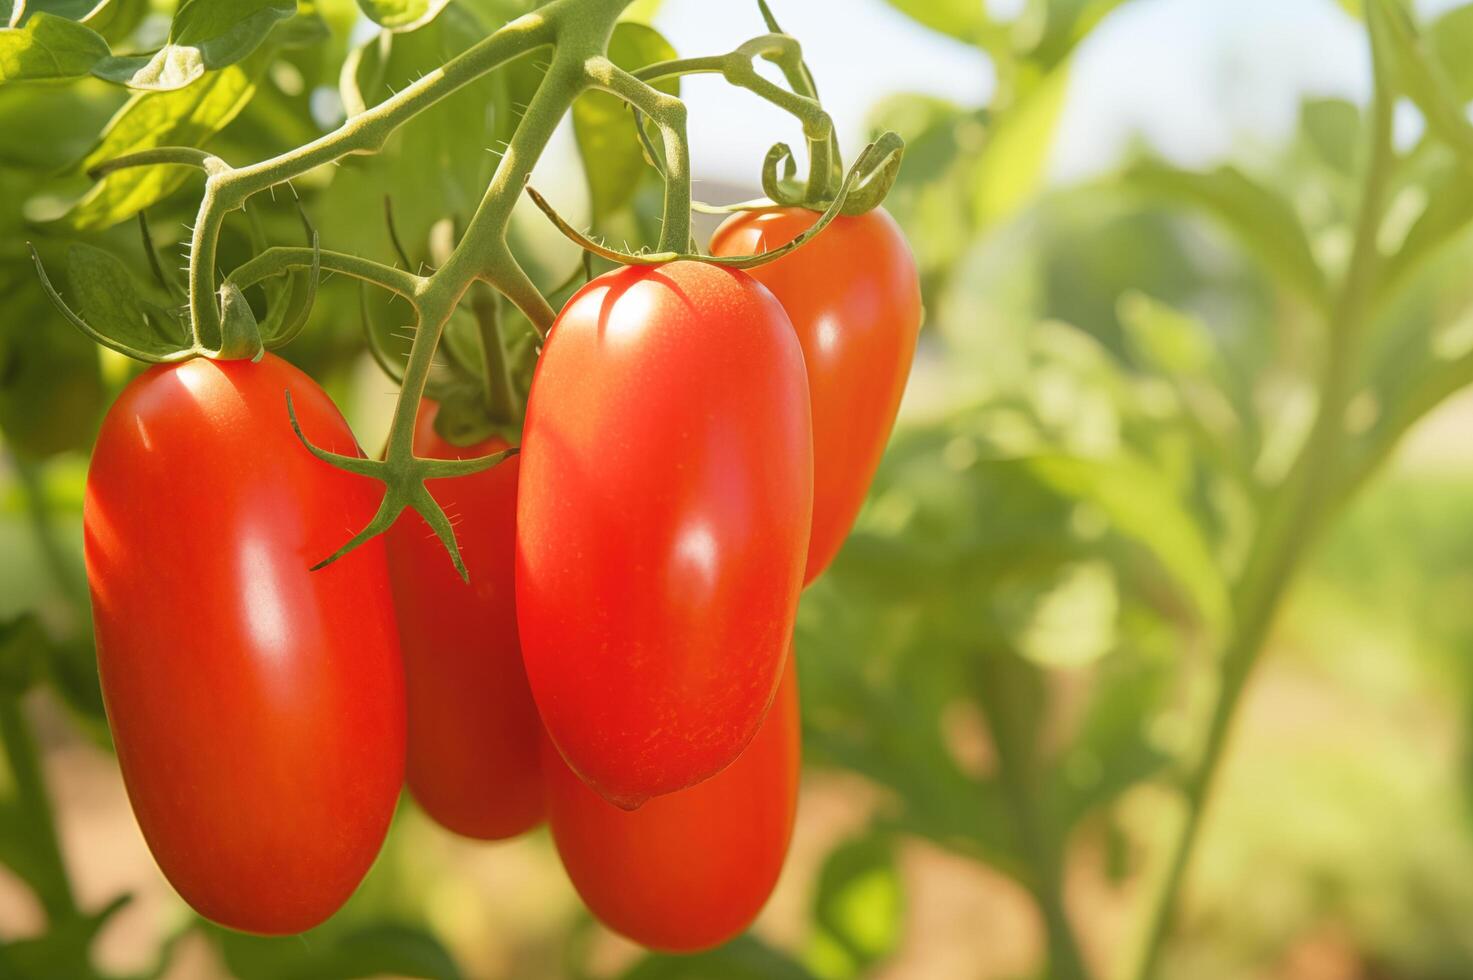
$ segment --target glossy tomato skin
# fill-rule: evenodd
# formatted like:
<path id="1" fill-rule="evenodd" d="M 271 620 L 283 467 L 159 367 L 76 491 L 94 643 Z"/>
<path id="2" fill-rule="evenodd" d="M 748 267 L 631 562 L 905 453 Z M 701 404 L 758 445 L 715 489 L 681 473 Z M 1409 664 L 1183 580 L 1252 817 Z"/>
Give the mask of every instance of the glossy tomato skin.
<path id="1" fill-rule="evenodd" d="M 321 923 L 349 897 L 378 853 L 395 807 L 403 777 L 405 713 L 403 676 L 383 545 L 374 540 L 317 573 L 308 570 L 372 517 L 382 491 L 374 481 L 342 472 L 314 458 L 292 433 L 284 399 L 290 390 L 303 431 L 316 445 L 340 453 L 358 453 L 352 434 L 327 396 L 308 376 L 268 353 L 261 362 L 194 360 L 150 369 L 127 386 L 104 420 L 89 469 L 84 507 L 85 547 L 103 696 L 127 792 L 145 838 L 166 877 L 202 915 L 239 931 L 292 934 Z"/>
<path id="2" fill-rule="evenodd" d="M 523 669 L 517 629 L 513 575 L 518 458 L 513 456 L 491 468 L 469 476 L 428 481 L 428 489 L 455 523 L 457 536 L 470 581 L 463 583 L 439 540 L 416 513 L 405 512 L 387 535 L 390 571 L 404 654 L 408 707 L 407 783 L 417 802 L 441 825 L 461 835 L 482 839 L 502 839 L 518 835 L 541 822 L 543 809 L 539 759 L 541 727 Z M 415 452 L 422 457 L 448 459 L 488 455 L 509 448 L 505 440 L 495 436 L 475 445 L 458 448 L 433 429 L 438 406 L 427 402 L 421 409 L 415 433 Z"/>
<path id="3" fill-rule="evenodd" d="M 787 311 L 803 349 L 812 400 L 815 471 L 813 530 L 804 582 L 811 582 L 828 566 L 846 538 L 861 507 L 893 427 L 913 359 L 922 315 L 919 282 L 914 259 L 899 227 L 887 213 L 877 208 L 860 216 L 839 216 L 814 239 L 790 254 L 752 270 L 752 275 L 770 289 Z M 801 208 L 777 208 L 734 214 L 719 227 L 710 242 L 713 255 L 753 254 L 781 247 L 813 225 L 819 215 Z"/>
<path id="4" fill-rule="evenodd" d="M 800 770 L 800 731 L 796 674 L 791 655 L 775 700 L 758 734 L 739 758 L 718 775 L 690 788 L 652 799 L 636 811 L 624 811 L 604 801 L 563 764 L 550 744 L 545 748 L 549 821 L 558 851 L 569 875 L 588 908 L 609 927 L 646 947 L 669 952 L 693 952 L 725 943 L 745 930 L 767 902 L 782 869 L 793 829 Z"/>
<path id="5" fill-rule="evenodd" d="M 801 352 L 783 310 L 767 291 L 743 273 L 689 261 L 652 268 L 624 268 L 596 279 L 572 298 L 553 325 L 533 381 L 524 431 L 518 500 L 516 581 L 518 617 L 527 672 L 546 730 L 568 763 L 604 797 L 626 808 L 704 780 L 732 762 L 755 733 L 777 687 L 801 586 L 812 507 L 811 426 Z"/>

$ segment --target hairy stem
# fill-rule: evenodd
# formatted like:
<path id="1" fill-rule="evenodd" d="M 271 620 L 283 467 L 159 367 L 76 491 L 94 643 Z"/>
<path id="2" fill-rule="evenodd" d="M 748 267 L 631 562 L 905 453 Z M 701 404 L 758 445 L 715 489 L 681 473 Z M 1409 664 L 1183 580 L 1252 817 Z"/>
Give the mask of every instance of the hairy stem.
<path id="1" fill-rule="evenodd" d="M 385 101 L 346 121 L 340 128 L 312 142 L 265 161 L 210 176 L 193 233 L 189 283 L 192 329 L 197 342 L 203 329 L 218 328 L 218 312 L 214 298 L 214 253 L 225 213 L 241 206 L 253 195 L 350 154 L 377 152 L 398 127 L 470 82 L 553 39 L 549 19 L 551 7 L 513 21 Z M 571 0 L 560 0 L 553 7 L 566 7 Z"/>
<path id="2" fill-rule="evenodd" d="M 336 272 L 386 289 L 412 300 L 423 287 L 424 279 L 411 273 L 351 254 L 303 247 L 276 246 L 261 252 L 234 271 L 228 278 L 242 290 L 294 268 L 310 268 L 319 257 L 321 270 Z"/>

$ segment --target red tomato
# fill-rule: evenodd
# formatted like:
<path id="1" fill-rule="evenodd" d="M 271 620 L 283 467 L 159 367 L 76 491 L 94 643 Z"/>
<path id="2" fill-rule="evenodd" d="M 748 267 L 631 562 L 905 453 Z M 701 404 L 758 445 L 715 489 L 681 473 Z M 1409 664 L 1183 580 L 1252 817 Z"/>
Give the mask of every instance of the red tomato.
<path id="1" fill-rule="evenodd" d="M 734 764 L 703 783 L 650 801 L 631 813 L 605 802 L 563 764 L 550 744 L 544 749 L 549 821 L 558 851 L 575 887 L 593 913 L 609 927 L 646 946 L 670 952 L 691 952 L 721 944 L 743 932 L 765 904 L 781 872 L 792 832 L 800 768 L 800 729 L 794 657 L 790 656 L 777 697 L 757 736 Z"/>
<path id="2" fill-rule="evenodd" d="M 125 784 L 144 836 L 168 880 L 200 914 L 235 929 L 266 934 L 294 934 L 322 922 L 350 896 L 380 849 L 402 785 L 405 736 L 403 676 L 383 545 L 374 540 L 317 573 L 308 570 L 372 517 L 382 492 L 374 482 L 319 462 L 302 446 L 289 425 L 284 393 L 290 390 L 303 431 L 317 445 L 339 453 L 358 453 L 352 433 L 326 394 L 306 374 L 268 354 L 261 362 L 196 360 L 152 368 L 128 385 L 104 420 L 89 469 L 85 499 L 85 548 L 103 696 Z"/>
<path id="3" fill-rule="evenodd" d="M 887 212 L 877 208 L 860 216 L 839 216 L 814 239 L 788 255 L 752 270 L 752 275 L 770 289 L 787 311 L 803 349 L 812 400 L 814 435 L 814 502 L 812 537 L 804 583 L 811 582 L 828 566 L 847 536 L 863 502 L 894 423 L 914 355 L 922 313 L 917 268 L 901 231 Z M 710 242 L 713 255 L 744 255 L 777 249 L 808 229 L 819 216 L 805 209 L 784 208 L 733 214 L 717 231 Z"/>
<path id="4" fill-rule="evenodd" d="M 450 830 L 473 838 L 498 839 L 515 836 L 541 822 L 543 809 L 539 762 L 541 728 L 523 668 L 517 630 L 514 588 L 515 515 L 518 460 L 514 457 L 471 476 L 428 481 L 432 494 L 456 524 L 457 537 L 470 577 L 469 585 L 460 579 L 440 542 L 418 515 L 405 513 L 387 534 L 390 574 L 402 638 L 408 705 L 407 781 L 415 798 L 431 817 Z M 415 436 L 415 451 L 423 457 L 452 459 L 487 455 L 508 448 L 504 440 L 494 437 L 474 446 L 458 447 L 440 437 L 432 425 L 439 406 L 426 402 L 420 413 Z"/>
<path id="5" fill-rule="evenodd" d="M 677 262 L 656 268 L 622 268 L 594 280 L 571 299 L 553 326 L 535 375 L 525 424 L 517 516 L 517 609 L 526 669 L 546 729 L 567 762 L 606 798 L 626 808 L 706 779 L 732 762 L 755 733 L 775 693 L 802 583 L 812 504 L 812 436 L 801 351 L 780 304 L 748 275 L 695 262 Z"/>

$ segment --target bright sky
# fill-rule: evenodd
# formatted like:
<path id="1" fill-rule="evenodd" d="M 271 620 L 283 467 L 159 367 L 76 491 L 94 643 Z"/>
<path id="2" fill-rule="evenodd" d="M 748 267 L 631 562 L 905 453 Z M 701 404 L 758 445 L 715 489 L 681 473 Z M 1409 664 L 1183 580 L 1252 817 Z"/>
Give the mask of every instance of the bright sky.
<path id="1" fill-rule="evenodd" d="M 1137 134 L 1176 162 L 1195 166 L 1218 160 L 1244 139 L 1275 140 L 1291 131 L 1302 95 L 1337 95 L 1364 102 L 1369 86 L 1369 64 L 1362 29 L 1331 0 L 1134 0 L 1108 18 L 1077 55 L 1069 96 L 1050 167 L 1055 179 L 1073 179 L 1109 167 Z M 993 83 L 989 62 L 975 49 L 917 26 L 880 0 L 770 0 L 783 29 L 799 38 L 851 159 L 866 134 L 864 122 L 871 104 L 898 91 L 925 92 L 971 105 L 984 103 Z M 768 145 L 780 139 L 799 146 L 802 138 L 794 122 L 760 101 L 713 78 L 688 79 L 682 92 L 693 107 L 690 121 L 695 176 L 754 185 Z M 682 55 L 716 53 L 764 30 L 754 1 L 666 0 L 655 21 Z M 1423 15 L 1456 5 L 1460 0 L 1420 0 L 1416 6 Z M 994 12 L 1021 6 L 1014 0 L 990 0 Z"/>

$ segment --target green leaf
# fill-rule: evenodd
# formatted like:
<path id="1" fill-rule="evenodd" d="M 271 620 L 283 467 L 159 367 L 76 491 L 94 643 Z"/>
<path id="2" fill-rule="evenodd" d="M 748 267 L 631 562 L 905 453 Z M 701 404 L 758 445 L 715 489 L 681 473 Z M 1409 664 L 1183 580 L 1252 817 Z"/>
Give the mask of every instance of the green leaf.
<path id="1" fill-rule="evenodd" d="M 1003 221 L 1025 206 L 1043 185 L 1049 156 L 1068 87 L 1069 68 L 1067 63 L 1054 69 L 1016 104 L 994 118 L 981 158 L 974 172 L 975 206 L 978 222 L 985 226 Z"/>
<path id="2" fill-rule="evenodd" d="M 324 247 L 331 247 L 332 229 L 353 228 L 352 251 L 389 256 L 392 252 L 382 215 L 386 193 L 391 195 L 396 228 L 413 262 L 431 261 L 427 246 L 431 227 L 447 219 L 467 222 L 480 201 L 502 151 L 493 132 L 511 112 L 512 97 L 502 98 L 505 87 L 534 69 L 530 58 L 522 58 L 454 93 L 406 123 L 390 139 L 384 151 L 372 157 L 344 163 L 330 189 L 324 206 L 313 211 L 324 230 Z M 343 72 L 344 103 L 351 110 L 375 105 L 485 37 L 489 25 L 457 3 L 425 27 L 411 33 L 380 32 L 352 54 Z"/>
<path id="3" fill-rule="evenodd" d="M 801 965 L 778 951 L 750 937 L 744 936 L 714 950 L 689 956 L 650 955 L 620 976 L 620 980 L 814 980 L 813 976 Z"/>
<path id="4" fill-rule="evenodd" d="M 1039 64 L 1047 70 L 1062 62 L 1087 35 L 1108 15 L 1127 0 L 1050 0 L 1044 7 L 1044 25 L 1037 42 L 1028 55 L 1029 59 Z"/>
<path id="5" fill-rule="evenodd" d="M 920 269 L 928 305 L 955 270 L 961 255 L 973 243 L 974 223 L 971 211 L 957 206 L 957 200 L 966 198 L 972 185 L 972 167 L 985 135 L 985 116 L 982 112 L 965 110 L 944 100 L 918 95 L 894 95 L 877 104 L 868 121 L 871 132 L 896 131 L 906 141 L 904 162 L 884 206 L 904 228 L 925 228 L 925 234 L 912 236 L 910 243 Z"/>
<path id="6" fill-rule="evenodd" d="M 1119 319 L 1132 352 L 1140 362 L 1174 387 L 1198 447 L 1239 478 L 1247 480 L 1247 461 L 1253 449 L 1244 420 L 1252 415 L 1251 396 L 1241 379 L 1230 373 L 1207 323 L 1133 290 L 1122 296 L 1118 305 Z"/>
<path id="7" fill-rule="evenodd" d="M 647 170 L 641 147 L 634 131 L 635 117 L 624 103 L 613 95 L 602 92 L 588 92 L 578 98 L 573 107 L 573 126 L 589 183 L 592 214 L 595 223 L 622 209 L 632 201 Z M 675 50 L 658 32 L 643 24 L 622 21 L 615 28 L 608 50 L 609 58 L 622 69 L 633 70 L 651 63 L 675 58 Z M 678 95 L 678 80 L 671 79 L 657 84 L 662 91 Z"/>
<path id="8" fill-rule="evenodd" d="M 664 0 L 634 0 L 620 15 L 622 20 L 648 24 L 652 23 L 659 10 L 663 5 Z"/>
<path id="9" fill-rule="evenodd" d="M 278 22 L 296 14 L 296 0 L 237 0 L 224 4 L 208 0 L 186 0 L 175 14 L 168 43 L 152 56 L 110 57 L 92 71 L 98 77 L 140 90 L 171 91 L 190 85 L 210 70 L 217 70 L 236 63 L 251 54 L 267 37 Z"/>
<path id="10" fill-rule="evenodd" d="M 437 17 L 447 4 L 449 0 L 359 0 L 359 6 L 367 17 L 385 29 L 396 32 L 411 32 L 429 23 Z"/>
<path id="11" fill-rule="evenodd" d="M 1301 107 L 1301 126 L 1309 142 L 1323 161 L 1340 174 L 1351 175 L 1354 171 L 1360 136 L 1360 112 L 1354 104 L 1342 99 L 1327 98 L 1306 100 Z"/>
<path id="12" fill-rule="evenodd" d="M 132 896 L 124 895 L 113 900 L 98 913 L 91 915 L 68 915 L 50 923 L 46 933 L 38 937 L 7 943 L 0 950 L 0 975 L 18 978 L 93 977 L 97 975 L 91 965 L 89 950 L 97 934 L 111 917 L 128 903 Z"/>
<path id="13" fill-rule="evenodd" d="M 1448 11 L 1431 24 L 1427 31 L 1427 38 L 1435 55 L 1447 74 L 1457 99 L 1463 103 L 1473 100 L 1473 58 L 1468 57 L 1473 48 L 1473 4 L 1463 4 Z"/>
<path id="14" fill-rule="evenodd" d="M 110 55 L 108 44 L 100 35 L 80 23 L 47 13 L 36 13 L 21 28 L 0 28 L 0 83 L 48 81 L 66 81 L 87 75 L 102 60 Z"/>
<path id="15" fill-rule="evenodd" d="M 1305 231 L 1289 203 L 1279 194 L 1227 164 L 1207 174 L 1181 170 L 1159 162 L 1142 161 L 1128 168 L 1122 178 L 1127 185 L 1164 198 L 1179 201 L 1204 211 L 1232 232 L 1266 269 L 1322 310 L 1329 301 L 1324 275 L 1312 253 Z"/>
<path id="16" fill-rule="evenodd" d="M 459 980 L 461 974 L 452 956 L 431 933 L 416 927 L 392 923 L 383 923 L 334 934 L 331 925 L 300 936 L 266 938 L 246 935 L 211 926 L 208 930 L 216 940 L 229 971 L 240 980 L 352 980 L 389 974 L 435 980 Z"/>
<path id="17" fill-rule="evenodd" d="M 1138 782 L 1157 776 L 1173 760 L 1151 741 L 1150 731 L 1154 715 L 1168 706 L 1174 675 L 1169 661 L 1146 658 L 1134 652 L 1106 658 L 1097 670 L 1088 705 L 1078 731 L 1051 774 L 1054 811 L 1060 827 L 1066 831 L 1094 809 L 1107 804 Z"/>
<path id="18" fill-rule="evenodd" d="M 84 169 L 127 154 L 159 146 L 203 146 L 239 114 L 254 94 L 258 80 L 270 60 L 270 51 L 262 48 L 243 62 L 209 74 L 194 85 L 175 91 L 138 93 L 113 118 L 96 146 L 81 163 Z M 182 187 L 195 172 L 188 167 L 159 165 L 121 170 L 102 177 L 64 218 L 76 230 L 98 230 L 128 219 Z"/>
<path id="19" fill-rule="evenodd" d="M 1199 527 L 1160 474 L 1145 461 L 1127 452 L 1110 460 L 1098 460 L 1061 456 L 1038 456 L 1023 462 L 1041 481 L 1067 497 L 1096 505 L 1107 515 L 1114 530 L 1145 547 L 1184 590 L 1208 624 L 1223 625 L 1229 614 L 1228 590 L 1221 571 Z"/>
<path id="20" fill-rule="evenodd" d="M 1431 257 L 1453 241 L 1473 223 L 1473 184 L 1466 166 L 1455 164 L 1440 169 L 1428 177 L 1424 184 L 1428 199 L 1421 213 L 1408 231 L 1399 249 L 1387 258 L 1380 287 L 1388 290 L 1393 289 Z"/>
<path id="21" fill-rule="evenodd" d="M 840 845 L 830 854 L 818 876 L 814 914 L 816 931 L 804 960 L 820 978 L 860 977 L 895 951 L 900 941 L 903 928 L 904 903 L 903 886 L 895 860 L 894 841 L 889 835 L 870 833 Z"/>
<path id="22" fill-rule="evenodd" d="M 29 0 L 17 0 L 10 15 L 11 26 L 23 26 L 30 17 L 37 13 L 45 13 L 77 21 L 86 21 L 108 4 L 106 0 Z M 0 13 L 5 12 L 0 7 Z"/>
<path id="23" fill-rule="evenodd" d="M 0 622 L 0 696 L 15 698 L 21 696 L 39 676 L 49 642 L 39 622 L 33 614 L 25 614 L 14 619 Z"/>
<path id="24" fill-rule="evenodd" d="M 33 268 L 14 263 L 13 276 L 6 278 L 7 265 L 0 265 L 0 294 L 8 298 L 7 316 L 0 318 L 0 431 L 9 447 L 37 459 L 89 445 L 106 399 L 95 345 L 56 316 L 43 301 Z"/>
<path id="25" fill-rule="evenodd" d="M 147 353 L 162 355 L 173 353 L 189 345 L 181 325 L 160 303 L 146 297 L 149 292 L 119 259 L 104 250 L 82 243 L 76 243 L 69 248 L 67 259 L 68 280 L 75 295 L 79 314 L 98 332 L 119 343 Z"/>
<path id="26" fill-rule="evenodd" d="M 79 85 L 75 86 L 0 86 L 0 165 L 18 168 L 48 176 L 66 169 L 90 149 L 98 133 L 121 104 L 125 95 L 111 87 Z"/>
<path id="27" fill-rule="evenodd" d="M 983 33 L 992 25 L 985 13 L 985 4 L 979 0 L 888 0 L 890 5 L 924 26 L 968 43 L 976 43 Z"/>
<path id="28" fill-rule="evenodd" d="M 1398 86 L 1402 92 L 1414 102 L 1425 118 L 1429 131 L 1467 158 L 1473 161 L 1473 124 L 1466 114 L 1456 86 L 1399 0 L 1370 5 L 1373 41 L 1384 39 Z M 1454 57 L 1456 61 L 1467 62 L 1467 51 L 1463 50 Z"/>

